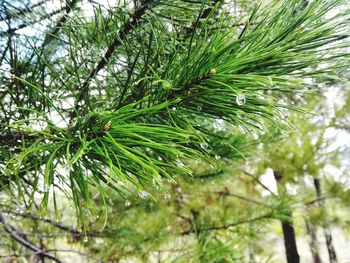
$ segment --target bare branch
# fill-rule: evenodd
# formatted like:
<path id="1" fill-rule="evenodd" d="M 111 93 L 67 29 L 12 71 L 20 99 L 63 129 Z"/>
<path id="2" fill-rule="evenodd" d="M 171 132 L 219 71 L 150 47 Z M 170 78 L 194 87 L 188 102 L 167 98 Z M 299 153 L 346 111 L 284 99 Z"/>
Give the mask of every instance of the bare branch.
<path id="1" fill-rule="evenodd" d="M 194 233 L 198 233 L 211 231 L 224 230 L 228 229 L 228 228 L 237 226 L 243 224 L 251 223 L 257 221 L 265 219 L 269 219 L 272 218 L 272 214 L 270 213 L 268 213 L 254 218 L 248 219 L 247 219 L 239 221 L 233 223 L 220 226 L 214 226 L 206 228 L 198 229 L 191 229 L 184 231 L 179 234 L 184 235 L 188 235 Z"/>
<path id="2" fill-rule="evenodd" d="M 54 256 L 41 249 L 31 242 L 24 238 L 22 234 L 19 232 L 12 226 L 6 223 L 4 218 L 2 214 L 0 212 L 0 224 L 3 224 L 5 230 L 11 237 L 12 238 L 25 247 L 33 251 L 40 256 L 48 258 L 56 262 L 61 263 L 63 262 Z"/>

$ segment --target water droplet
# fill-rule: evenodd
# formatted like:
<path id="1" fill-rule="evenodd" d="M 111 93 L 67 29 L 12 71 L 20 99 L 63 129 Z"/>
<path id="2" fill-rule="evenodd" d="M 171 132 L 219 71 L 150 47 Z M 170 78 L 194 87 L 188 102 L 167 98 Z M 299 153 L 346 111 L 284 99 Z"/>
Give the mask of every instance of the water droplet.
<path id="1" fill-rule="evenodd" d="M 202 111 L 202 107 L 200 106 L 198 106 L 197 109 L 198 111 Z"/>
<path id="2" fill-rule="evenodd" d="M 186 165 L 181 161 L 176 161 L 176 164 L 181 167 L 184 167 Z"/>
<path id="3" fill-rule="evenodd" d="M 269 85 L 269 86 L 274 87 L 276 84 L 270 76 L 266 79 L 268 79 Z"/>
<path id="4" fill-rule="evenodd" d="M 221 158 L 219 155 L 215 155 L 215 159 L 218 160 L 222 159 Z"/>
<path id="5" fill-rule="evenodd" d="M 84 236 L 83 241 L 83 243 L 87 243 L 88 241 L 88 237 L 86 236 Z"/>
<path id="6" fill-rule="evenodd" d="M 236 100 L 237 105 L 240 106 L 244 105 L 246 102 L 246 97 L 244 93 L 241 93 L 237 95 Z"/>
<path id="7" fill-rule="evenodd" d="M 149 192 L 145 191 L 142 191 L 139 193 L 139 197 L 142 199 L 148 199 L 150 195 Z"/>
<path id="8" fill-rule="evenodd" d="M 157 177 L 152 178 L 152 182 L 154 186 L 160 185 L 161 183 L 162 178 L 159 176 L 155 176 Z"/>
<path id="9" fill-rule="evenodd" d="M 70 173 L 71 168 L 72 170 L 72 165 L 68 164 L 66 165 L 65 165 L 63 169 L 65 173 L 68 173 L 66 174 Z"/>
<path id="10" fill-rule="evenodd" d="M 163 160 L 161 156 L 157 156 L 159 157 L 157 158 L 160 162 L 161 161 Z"/>
<path id="11" fill-rule="evenodd" d="M 151 148 L 147 147 L 144 149 L 148 152 L 152 151 L 151 150 Z"/>
<path id="12" fill-rule="evenodd" d="M 206 143 L 201 143 L 200 146 L 202 149 L 207 149 L 208 148 L 208 144 Z"/>
<path id="13" fill-rule="evenodd" d="M 176 107 L 172 107 L 172 110 L 175 111 L 178 109 Z"/>
<path id="14" fill-rule="evenodd" d="M 283 113 L 281 115 L 282 120 L 283 119 L 288 119 L 289 117 L 289 113 L 287 112 Z"/>
<path id="15" fill-rule="evenodd" d="M 132 204 L 131 203 L 129 200 L 125 200 L 125 206 L 128 207 Z"/>
<path id="16" fill-rule="evenodd" d="M 166 193 L 164 197 L 167 201 L 168 200 L 171 198 L 171 195 L 168 193 Z"/>

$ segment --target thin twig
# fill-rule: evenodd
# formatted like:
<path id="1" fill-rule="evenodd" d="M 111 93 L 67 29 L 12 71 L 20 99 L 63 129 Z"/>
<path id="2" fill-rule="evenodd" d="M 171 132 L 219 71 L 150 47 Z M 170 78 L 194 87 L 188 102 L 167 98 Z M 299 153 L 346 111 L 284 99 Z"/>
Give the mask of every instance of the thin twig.
<path id="1" fill-rule="evenodd" d="M 179 234 L 184 235 L 188 235 L 194 233 L 199 233 L 204 232 L 221 230 L 225 230 L 231 227 L 237 226 L 243 224 L 250 223 L 261 220 L 266 219 L 272 218 L 272 214 L 270 213 L 269 213 L 253 218 L 240 221 L 225 225 L 219 226 L 214 226 L 206 228 L 198 229 L 191 229 L 184 231 Z"/>
<path id="2" fill-rule="evenodd" d="M 265 185 L 256 177 L 250 173 L 246 171 L 243 171 L 245 174 L 249 176 L 266 190 L 273 195 L 276 196 L 276 194 Z"/>
<path id="3" fill-rule="evenodd" d="M 12 238 L 25 247 L 33 251 L 40 256 L 48 258 L 54 261 L 59 263 L 63 263 L 63 262 L 54 256 L 41 249 L 31 242 L 24 238 L 22 234 L 17 231 L 14 227 L 6 223 L 4 218 L 2 214 L 0 212 L 0 224 L 3 224 L 5 230 Z"/>
<path id="4" fill-rule="evenodd" d="M 145 13 L 150 5 L 156 2 L 155 0 L 146 0 L 142 6 L 136 10 L 129 21 L 124 24 L 112 43 L 109 45 L 107 50 L 105 54 L 98 63 L 96 67 L 92 70 L 83 84 L 78 95 L 75 105 L 74 110 L 71 114 L 71 117 L 75 117 L 76 113 L 79 108 L 80 103 L 88 93 L 88 88 L 91 81 L 101 69 L 103 69 L 108 63 L 117 47 L 122 44 L 126 37 L 138 24 L 138 22 Z"/>
<path id="5" fill-rule="evenodd" d="M 99 237 L 108 236 L 114 236 L 118 233 L 117 232 L 111 231 L 98 232 L 94 231 L 86 232 L 81 232 L 76 229 L 72 228 L 68 226 L 52 220 L 50 219 L 45 218 L 41 218 L 29 213 L 21 213 L 9 210 L 4 210 L 1 212 L 8 214 L 10 214 L 21 217 L 31 219 L 35 221 L 40 221 L 51 225 L 61 230 L 67 231 L 68 232 L 74 236 L 78 237 L 81 236 Z"/>

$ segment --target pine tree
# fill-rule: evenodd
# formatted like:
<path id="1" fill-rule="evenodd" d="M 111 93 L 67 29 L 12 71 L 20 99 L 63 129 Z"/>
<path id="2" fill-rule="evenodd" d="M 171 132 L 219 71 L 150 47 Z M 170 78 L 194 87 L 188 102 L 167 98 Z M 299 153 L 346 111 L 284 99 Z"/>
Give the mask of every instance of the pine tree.
<path id="1" fill-rule="evenodd" d="M 285 117 L 287 111 L 300 109 L 283 101 L 286 96 L 309 92 L 311 88 L 305 78 L 314 78 L 321 82 L 336 79 L 340 70 L 346 68 L 348 61 L 348 19 L 350 10 L 342 0 L 331 1 L 319 0 L 311 2 L 299 0 L 261 2 L 238 1 L 234 4 L 223 1 L 170 1 L 152 0 L 116 1 L 113 6 L 105 6 L 94 1 L 83 2 L 78 0 L 66 1 L 52 11 L 46 11 L 50 2 L 44 1 L 29 3 L 3 1 L 1 5 L 1 47 L 0 51 L 1 71 L 1 116 L 0 145 L 2 206 L 17 207 L 44 217 L 52 206 L 58 220 L 61 216 L 57 196 L 63 192 L 74 206 L 79 228 L 86 232 L 89 216 L 108 215 L 108 201 L 116 194 L 128 202 L 137 195 L 142 199 L 156 199 L 151 190 L 158 188 L 168 194 L 163 181 L 176 181 L 193 176 L 198 160 L 205 169 L 210 168 L 216 173 L 220 170 L 219 158 L 236 159 L 245 158 L 250 135 L 256 131 L 267 132 L 272 126 L 283 131 L 291 127 Z M 202 236 L 203 228 L 194 209 L 189 220 L 192 227 L 182 234 L 196 233 L 199 250 L 221 245 L 215 238 L 209 240 Z M 52 256 L 29 243 L 27 247 L 43 257 Z M 83 11 L 86 6 L 93 7 L 91 15 Z M 6 230 L 12 237 L 17 235 L 11 227 Z M 7 227 L 7 221 L 1 216 L 1 222 Z M 202 262 L 206 262 L 208 255 L 203 255 Z"/>

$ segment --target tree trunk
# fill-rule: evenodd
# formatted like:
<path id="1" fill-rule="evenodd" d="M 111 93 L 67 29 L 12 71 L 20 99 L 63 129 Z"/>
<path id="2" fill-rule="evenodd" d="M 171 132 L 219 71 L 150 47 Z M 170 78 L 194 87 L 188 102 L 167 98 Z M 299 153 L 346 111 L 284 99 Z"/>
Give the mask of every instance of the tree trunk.
<path id="1" fill-rule="evenodd" d="M 284 241 L 286 254 L 287 262 L 290 263 L 299 263 L 300 259 L 297 248 L 296 241 L 295 233 L 293 225 L 292 215 L 292 211 L 291 211 L 287 214 L 290 219 L 290 221 L 283 221 L 281 222 L 282 226 Z M 282 174 L 278 172 L 274 171 L 274 175 L 277 185 L 279 192 L 284 191 L 285 191 L 285 189 L 284 185 L 281 181 L 282 177 Z"/>
<path id="2" fill-rule="evenodd" d="M 331 263 L 337 263 L 337 257 L 334 246 L 332 240 L 332 236 L 331 232 L 329 228 L 325 226 L 323 226 L 324 230 L 324 234 L 326 239 L 327 248 L 329 256 L 330 262 Z"/>
<path id="3" fill-rule="evenodd" d="M 326 224 L 323 223 L 322 226 L 324 233 L 326 241 L 327 248 L 329 256 L 330 263 L 336 263 L 338 262 L 337 257 L 333 243 L 333 241 L 331 231 Z M 317 195 L 317 198 L 321 199 L 320 198 L 322 197 L 322 193 L 321 186 L 319 178 L 314 177 L 314 184 Z M 320 201 L 319 203 L 322 208 L 324 208 L 325 207 L 324 202 L 325 201 Z"/>
<path id="4" fill-rule="evenodd" d="M 305 223 L 306 225 L 307 231 L 311 239 L 310 242 L 310 248 L 314 263 L 322 263 L 319 253 L 317 241 L 316 231 L 312 225 L 306 220 L 305 219 Z"/>
<path id="5" fill-rule="evenodd" d="M 282 225 L 284 241 L 285 245 L 287 261 L 289 263 L 299 263 L 299 255 L 297 249 L 295 234 L 293 224 L 292 222 L 282 221 Z M 290 213 L 288 217 L 292 218 L 292 213 Z"/>

